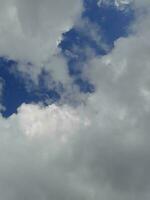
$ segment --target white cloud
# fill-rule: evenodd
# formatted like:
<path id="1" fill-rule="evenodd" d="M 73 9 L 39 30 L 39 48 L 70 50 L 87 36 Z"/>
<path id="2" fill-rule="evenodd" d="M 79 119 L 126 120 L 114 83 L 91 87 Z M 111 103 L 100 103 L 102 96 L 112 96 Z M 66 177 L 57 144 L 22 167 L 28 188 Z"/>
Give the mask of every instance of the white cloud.
<path id="1" fill-rule="evenodd" d="M 131 5 L 129 6 L 133 5 L 135 9 L 136 6 L 136 9 L 139 8 L 147 6 L 150 6 L 150 2 L 149 0 L 145 0 L 141 1 L 142 0 L 98 0 L 97 3 L 98 6 L 101 6 L 103 4 L 110 6 L 108 5 L 114 5 L 119 9 L 124 10 L 125 7 L 129 5 Z"/>
<path id="2" fill-rule="evenodd" d="M 72 162 L 74 158 L 72 156 L 72 149 L 69 141 L 73 141 L 74 136 L 84 127 L 88 126 L 88 120 L 84 117 L 78 116 L 78 112 L 67 106 L 60 107 L 53 105 L 45 108 L 35 105 L 22 105 L 17 114 L 12 115 L 9 119 L 3 119 L 1 116 L 0 123 L 1 130 L 0 133 L 1 140 L 0 145 L 0 160 L 1 164 L 0 169 L 0 198 L 5 200 L 14 199 L 42 199 L 64 199 L 68 198 L 73 199 L 87 197 L 89 193 L 84 185 L 81 184 L 72 170 L 74 167 Z"/>
<path id="3" fill-rule="evenodd" d="M 101 6 L 103 4 L 108 5 L 108 6 L 113 4 L 114 5 L 119 9 L 124 9 L 124 7 L 125 7 L 134 1 L 132 0 L 99 0 L 97 3 L 98 6 Z"/>
<path id="4" fill-rule="evenodd" d="M 82 2 L 79 0 L 75 1 L 71 0 L 45 0 L 41 1 L 29 0 L 0 0 L 0 56 L 5 56 L 11 59 L 17 60 L 20 63 L 32 63 L 36 72 L 38 72 L 38 69 L 48 65 L 49 69 L 54 72 L 54 77 L 56 74 L 56 79 L 60 77 L 55 73 L 58 73 L 56 68 L 58 68 L 53 62 L 56 58 L 56 55 L 59 54 L 57 47 L 58 43 L 61 39 L 62 33 L 68 30 L 72 27 L 74 22 L 80 13 L 82 8 Z M 67 68 L 63 61 L 62 63 L 58 57 L 59 66 L 59 71 L 65 71 L 67 78 Z M 51 66 L 50 63 L 52 59 L 52 64 Z M 23 66 L 26 67 L 26 65 Z"/>

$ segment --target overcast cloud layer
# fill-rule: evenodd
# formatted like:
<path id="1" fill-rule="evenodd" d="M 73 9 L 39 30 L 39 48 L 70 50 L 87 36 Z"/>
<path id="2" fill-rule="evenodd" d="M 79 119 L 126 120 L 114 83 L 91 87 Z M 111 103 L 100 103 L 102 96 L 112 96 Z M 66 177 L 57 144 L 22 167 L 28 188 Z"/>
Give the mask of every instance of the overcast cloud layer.
<path id="1" fill-rule="evenodd" d="M 18 109 L 18 113 L 13 115 L 6 119 L 1 116 L 0 121 L 0 199 L 5 200 L 93 200 L 101 199 L 104 200 L 150 200 L 150 175 L 149 171 L 150 167 L 150 137 L 149 133 L 150 127 L 150 57 L 150 43 L 149 39 L 150 31 L 150 13 L 148 9 L 147 15 L 139 17 L 132 27 L 134 33 L 127 38 L 121 38 L 116 41 L 114 49 L 106 56 L 93 58 L 90 62 L 85 64 L 84 72 L 84 76 L 90 80 L 96 87 L 96 92 L 87 96 L 87 100 L 76 108 L 66 105 L 50 105 L 46 107 L 30 104 L 24 104 Z M 42 17 L 38 12 L 38 4 L 42 7 L 43 3 L 38 1 L 37 5 L 37 11 L 31 11 L 35 6 L 32 1 L 14 1 L 12 0 L 3 4 L 6 9 L 10 8 L 7 4 L 17 5 L 19 20 L 23 22 L 22 31 L 24 30 L 29 38 L 25 41 L 29 41 L 36 32 L 38 38 L 41 33 L 37 31 L 40 26 L 45 26 L 39 20 L 37 23 L 31 14 L 37 12 L 37 16 Z M 61 9 L 64 6 L 51 1 L 44 0 L 46 6 L 50 2 L 52 13 L 60 9 L 55 15 L 63 13 L 64 19 L 59 16 L 57 20 L 59 29 L 65 21 L 60 21 L 68 19 L 70 25 L 70 14 L 66 19 L 66 9 Z M 7 48 L 5 53 L 9 53 L 13 57 L 22 59 L 16 50 L 13 55 L 11 48 Z M 142 4 L 137 0 L 134 5 L 138 6 L 146 6 L 147 10 L 149 5 L 148 1 L 142 1 Z M 33 45 L 31 47 L 34 59 L 37 55 L 38 49 L 32 49 Z M 11 33 L 11 37 L 10 42 L 15 42 L 16 35 Z M 71 1 L 63 1 L 63 2 L 69 6 Z M 25 17 L 27 12 L 30 7 L 31 13 Z M 42 9 L 44 14 L 47 6 Z M 27 20 L 28 17 L 34 21 Z M 58 35 L 61 35 L 62 28 Z M 54 39 L 56 43 L 58 37 Z M 4 47 L 8 47 L 5 42 Z M 5 21 L 1 20 L 0 24 Z"/>

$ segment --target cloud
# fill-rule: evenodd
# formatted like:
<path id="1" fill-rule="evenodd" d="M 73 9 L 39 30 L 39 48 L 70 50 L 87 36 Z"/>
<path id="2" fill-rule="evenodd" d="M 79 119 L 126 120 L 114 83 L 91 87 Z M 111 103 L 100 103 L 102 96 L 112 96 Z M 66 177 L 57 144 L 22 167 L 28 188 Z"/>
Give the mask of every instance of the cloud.
<path id="1" fill-rule="evenodd" d="M 12 115 L 9 119 L 3 119 L 2 116 L 0 121 L 1 129 L 0 133 L 1 140 L 0 144 L 1 151 L 0 156 L 1 160 L 0 175 L 0 197 L 6 200 L 13 199 L 47 199 L 51 198 L 54 199 L 64 199 L 68 198 L 73 199 L 87 197 L 87 193 L 89 193 L 85 187 L 80 182 L 72 170 L 74 168 L 73 163 L 72 150 L 70 146 L 70 139 L 73 143 L 73 137 L 84 127 L 88 126 L 88 122 L 86 118 L 81 120 L 81 114 L 79 117 L 77 111 L 67 106 L 60 107 L 53 105 L 46 108 L 43 108 L 37 105 L 22 105 L 17 114 Z"/>
<path id="2" fill-rule="evenodd" d="M 108 5 L 113 5 L 117 7 L 119 9 L 123 9 L 127 6 L 132 2 L 134 1 L 132 0 L 112 0 L 114 1 L 110 0 L 99 0 L 98 2 L 97 0 L 97 5 L 100 6 L 103 4 L 106 5 L 110 6 Z"/>
<path id="3" fill-rule="evenodd" d="M 134 199 L 139 200 L 149 200 L 150 178 L 149 170 L 150 166 L 150 160 L 149 155 L 150 149 L 149 142 L 150 138 L 149 133 L 150 127 L 149 123 L 150 117 L 150 80 L 149 82 L 150 62 L 149 55 L 150 49 L 149 34 L 150 30 L 149 28 L 150 14 L 141 18 L 133 25 L 134 33 L 126 38 L 121 38 L 116 41 L 114 49 L 107 55 L 102 57 L 96 57 L 86 64 L 84 71 L 84 75 L 96 86 L 96 92 L 88 95 L 84 103 L 76 107 L 65 105 L 51 105 L 47 107 L 43 107 L 39 105 L 28 104 L 24 104 L 19 108 L 17 113 L 5 120 L 1 115 L 0 122 L 0 199 L 7 200 L 18 200 L 23 199 L 42 200 L 40 199 L 64 200 L 69 199 L 74 200 L 79 199 L 88 200 L 103 199 L 107 200 L 111 199 L 120 200 Z"/>
<path id="4" fill-rule="evenodd" d="M 146 6 L 150 6 L 150 2 L 147 0 L 139 1 L 141 0 L 132 0 L 132 1 L 136 7 L 137 6 L 139 8 L 143 6 L 146 7 Z"/>
<path id="5" fill-rule="evenodd" d="M 149 99 L 150 81 L 149 83 L 150 61 L 149 57 L 150 49 L 149 36 L 150 28 L 149 24 L 150 14 L 141 18 L 133 25 L 134 29 L 134 35 L 131 35 L 127 38 L 121 38 L 116 41 L 115 46 L 111 53 L 101 58 L 94 58 L 85 68 L 85 76 L 89 78 L 96 87 L 96 93 L 91 98 L 91 108 L 95 109 L 95 126 L 91 131 L 97 134 L 92 137 L 99 139 L 93 139 L 94 143 L 90 141 L 92 154 L 91 159 L 91 170 L 93 170 L 92 177 L 95 182 L 99 184 L 111 186 L 111 188 L 106 199 L 111 199 L 113 194 L 115 199 L 142 199 L 140 198 L 148 199 L 150 186 L 148 169 L 150 164 L 149 159 L 149 128 L 150 108 Z M 97 144 L 97 150 L 94 148 Z M 99 141 L 98 145 L 95 141 Z M 90 149 L 89 144 L 88 147 Z"/>
<path id="6" fill-rule="evenodd" d="M 125 10 L 123 9 L 127 7 L 125 6 L 133 5 L 134 9 L 136 6 L 136 9 L 139 8 L 147 6 L 149 6 L 150 4 L 149 0 L 142 0 L 144 1 L 138 0 L 98 0 L 97 3 L 98 6 L 101 6 L 102 4 L 106 5 L 110 6 L 108 5 L 113 5 L 117 7 L 118 9 Z"/>
<path id="7" fill-rule="evenodd" d="M 79 0 L 75 1 L 71 0 L 49 0 L 38 1 L 30 0 L 4 0 L 6 1 L 1 0 L 0 3 L 1 6 L 0 11 L 0 57 L 4 56 L 10 59 L 18 61 L 21 68 L 22 72 L 27 68 L 27 63 L 33 63 L 35 71 L 34 75 L 39 73 L 39 69 L 46 67 L 51 71 L 54 76 L 56 75 L 56 79 L 60 78 L 59 76 L 57 77 L 58 70 L 56 68 L 59 61 L 59 71 L 63 71 L 66 76 L 63 78 L 67 77 L 67 68 L 58 55 L 60 53 L 57 47 L 58 44 L 61 39 L 62 33 L 68 30 L 73 26 L 74 22 L 78 16 L 81 12 L 82 8 L 82 2 Z M 58 56 L 58 60 L 56 64 L 54 63 L 57 56 Z M 25 69 L 22 69 L 24 67 Z"/>
<path id="8" fill-rule="evenodd" d="M 5 82 L 4 81 L 1 77 L 0 80 L 0 111 L 4 111 L 5 109 L 5 107 L 3 105 L 3 100 L 2 102 L 3 98 L 3 94 Z"/>

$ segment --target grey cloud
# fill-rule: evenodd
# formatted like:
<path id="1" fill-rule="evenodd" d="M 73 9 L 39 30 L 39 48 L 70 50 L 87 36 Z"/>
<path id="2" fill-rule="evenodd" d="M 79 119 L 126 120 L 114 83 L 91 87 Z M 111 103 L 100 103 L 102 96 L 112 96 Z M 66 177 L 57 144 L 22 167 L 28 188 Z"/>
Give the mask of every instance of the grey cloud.
<path id="1" fill-rule="evenodd" d="M 150 175 L 149 171 L 150 167 L 150 148 L 149 144 L 150 138 L 149 134 L 150 126 L 150 107 L 149 76 L 150 66 L 149 53 L 150 49 L 149 42 L 149 14 L 147 18 L 141 19 L 134 26 L 135 34 L 126 38 L 120 38 L 116 43 L 113 51 L 103 57 L 94 59 L 85 66 L 85 71 L 84 76 L 88 77 L 96 86 L 96 92 L 88 95 L 84 104 L 75 108 L 67 105 L 52 105 L 44 108 L 38 105 L 23 105 L 19 108 L 18 113 L 13 115 L 9 119 L 0 118 L 0 192 L 0 198 L 4 200 L 18 200 L 22 199 L 43 200 L 71 200 L 95 200 L 99 199 L 108 200 L 149 200 L 150 194 Z"/>
<path id="2" fill-rule="evenodd" d="M 33 80 L 37 82 L 37 77 L 43 68 L 44 70 L 46 65 L 48 69 L 54 77 L 56 79 L 59 81 L 67 79 L 68 81 L 68 74 L 66 65 L 65 60 L 60 54 L 59 50 L 57 46 L 61 39 L 62 33 L 70 29 L 80 14 L 82 9 L 82 3 L 80 0 L 74 1 L 64 0 L 60 1 L 48 0 L 40 1 L 30 0 L 15 0 L 5 1 L 1 0 L 0 3 L 1 7 L 0 20 L 0 56 L 15 60 L 19 63 L 18 68 L 23 73 L 28 72 Z M 28 67 L 27 63 L 32 63 L 32 70 Z M 60 78 L 60 71 L 62 74 L 63 78 Z M 57 66 L 58 62 L 60 67 Z M 55 61 L 57 56 L 57 62 Z"/>

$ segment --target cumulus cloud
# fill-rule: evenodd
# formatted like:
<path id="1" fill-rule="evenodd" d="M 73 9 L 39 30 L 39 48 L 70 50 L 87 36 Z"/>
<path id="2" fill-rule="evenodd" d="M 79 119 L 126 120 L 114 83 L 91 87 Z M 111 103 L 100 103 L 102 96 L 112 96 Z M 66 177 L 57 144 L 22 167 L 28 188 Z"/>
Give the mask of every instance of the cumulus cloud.
<path id="1" fill-rule="evenodd" d="M 150 194 L 150 176 L 149 172 L 150 164 L 150 160 L 149 156 L 150 148 L 149 144 L 150 138 L 149 133 L 150 127 L 149 123 L 150 117 L 150 80 L 149 76 L 150 70 L 150 61 L 149 57 L 150 49 L 149 35 L 150 29 L 149 23 L 150 16 L 149 14 L 142 19 L 141 17 L 133 27 L 135 33 L 127 38 L 121 38 L 116 41 L 114 49 L 108 55 L 92 59 L 85 67 L 84 74 L 96 87 L 96 92 L 89 95 L 84 103 L 76 107 L 65 105 L 52 105 L 45 107 L 38 105 L 29 104 L 29 105 L 24 104 L 19 108 L 17 113 L 5 120 L 1 115 L 0 122 L 0 199 L 7 200 L 18 200 L 23 199 L 42 200 L 40 199 L 64 200 L 68 199 L 75 200 L 94 200 L 101 199 L 108 200 L 112 199 L 117 200 L 140 199 L 149 200 Z"/>
<path id="2" fill-rule="evenodd" d="M 82 2 L 79 0 L 75 1 L 71 0 L 49 0 L 38 1 L 32 0 L 1 0 L 0 3 L 1 6 L 0 11 L 0 57 L 4 56 L 10 59 L 18 61 L 19 63 L 22 71 L 26 69 L 27 68 L 27 63 L 31 63 L 34 65 L 33 69 L 35 69 L 34 75 L 39 73 L 38 70 L 46 66 L 58 80 L 60 77 L 56 75 L 62 70 L 63 76 L 65 73 L 64 81 L 67 76 L 67 68 L 58 55 L 59 53 L 57 46 L 61 38 L 62 33 L 68 30 L 72 27 L 74 22 L 80 13 L 82 9 Z M 57 63 L 54 63 L 56 59 L 57 55 Z M 59 63 L 59 70 L 57 66 Z M 25 69 L 22 69 L 24 67 Z"/>
<path id="3" fill-rule="evenodd" d="M 72 155 L 72 149 L 69 141 L 73 141 L 74 136 L 84 127 L 88 126 L 88 120 L 83 116 L 82 121 L 77 111 L 76 111 L 70 107 L 66 106 L 59 107 L 54 105 L 45 108 L 35 105 L 22 105 L 17 114 L 12 115 L 9 119 L 3 119 L 2 116 L 0 120 L 1 130 L 1 146 L 0 144 L 1 151 L 0 156 L 1 160 L 0 175 L 0 198 L 7 200 L 12 199 L 53 199 L 78 199 L 87 197 L 89 192 L 80 182 L 77 178 L 72 169 L 76 164 Z"/>
<path id="4" fill-rule="evenodd" d="M 149 14 L 139 20 L 134 26 L 134 35 L 132 35 L 127 38 L 121 38 L 115 42 L 115 47 L 111 53 L 101 58 L 95 58 L 90 62 L 89 67 L 85 67 L 85 73 L 96 86 L 97 92 L 91 97 L 92 101 L 91 106 L 93 109 L 95 106 L 95 113 L 97 113 L 97 122 L 100 126 L 97 130 L 101 138 L 103 134 L 103 138 L 99 139 L 100 143 L 99 146 L 103 145 L 103 149 L 99 147 L 98 155 L 103 154 L 104 158 L 100 156 L 99 163 L 96 161 L 94 166 L 98 172 L 94 172 L 95 178 L 103 184 L 106 183 L 110 184 L 113 189 L 112 191 L 115 195 L 115 199 L 149 199 L 149 189 L 150 185 L 149 178 L 149 150 L 149 119 L 150 115 L 149 92 L 149 83 L 150 62 L 149 55 L 150 51 L 149 34 L 149 21 L 150 17 Z M 106 199 L 112 199 L 109 195 Z M 104 138 L 105 142 L 101 144 Z M 102 172 L 98 167 L 102 168 Z M 97 174 L 102 173 L 102 176 Z"/>

